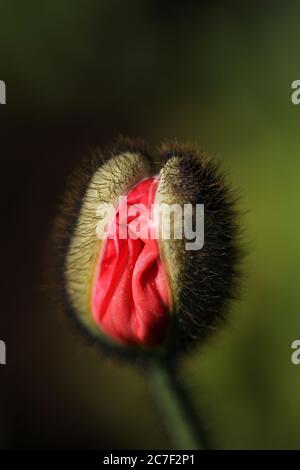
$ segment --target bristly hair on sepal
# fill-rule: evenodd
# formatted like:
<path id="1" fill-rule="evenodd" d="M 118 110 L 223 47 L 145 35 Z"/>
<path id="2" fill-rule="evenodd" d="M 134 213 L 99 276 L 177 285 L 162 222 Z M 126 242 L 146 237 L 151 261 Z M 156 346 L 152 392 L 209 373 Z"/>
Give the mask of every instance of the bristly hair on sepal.
<path id="1" fill-rule="evenodd" d="M 160 148 L 160 152 L 165 180 L 165 188 L 172 196 L 172 200 L 181 203 L 204 204 L 204 244 L 202 249 L 198 251 L 178 250 L 177 257 L 174 261 L 174 265 L 180 263 L 176 298 L 177 348 L 189 351 L 216 330 L 218 326 L 224 322 L 231 300 L 236 299 L 240 290 L 242 275 L 242 262 L 245 256 L 245 251 L 240 221 L 241 214 L 238 208 L 239 195 L 237 190 L 233 190 L 226 178 L 220 162 L 204 155 L 192 144 L 181 144 L 175 141 L 163 144 Z"/>
<path id="2" fill-rule="evenodd" d="M 144 363 L 149 357 L 148 351 L 138 347 L 124 347 L 106 337 L 94 334 L 82 324 L 69 296 L 66 284 L 66 258 L 78 220 L 83 199 L 91 181 L 96 171 L 115 156 L 123 154 L 138 154 L 152 167 L 152 161 L 146 143 L 141 139 L 131 139 L 121 136 L 106 148 L 96 147 L 90 150 L 82 159 L 78 166 L 69 177 L 66 184 L 65 192 L 57 212 L 49 242 L 48 258 L 47 262 L 48 268 L 47 279 L 48 291 L 52 298 L 57 309 L 70 317 L 78 332 L 78 337 L 84 338 L 88 345 L 99 347 L 107 357 L 114 357 L 133 360 L 137 363 Z M 159 357 L 162 353 L 157 349 L 156 353 Z"/>

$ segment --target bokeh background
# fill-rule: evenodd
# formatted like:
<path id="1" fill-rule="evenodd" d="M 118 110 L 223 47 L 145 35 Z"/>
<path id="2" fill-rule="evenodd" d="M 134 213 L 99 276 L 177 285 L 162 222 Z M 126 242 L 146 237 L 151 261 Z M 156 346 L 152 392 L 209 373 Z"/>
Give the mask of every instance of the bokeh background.
<path id="1" fill-rule="evenodd" d="M 220 449 L 300 448 L 300 367 L 291 364 L 291 342 L 300 338 L 299 254 L 300 142 L 300 107 L 291 104 L 291 81 L 300 78 L 299 27 L 300 6 L 296 1 L 208 2 L 141 0 L 74 0 L 8 1 L 1 2 L 0 29 L 0 78 L 7 84 L 7 104 L 0 107 L 1 204 L 1 292 L 0 338 L 7 344 L 7 366 L 0 366 L 0 448 L 113 448 L 134 449 L 168 448 L 168 441 L 149 395 L 145 377 L 129 365 L 113 362 L 88 346 L 65 317 L 56 311 L 44 288 L 45 243 L 68 175 L 88 145 L 108 143 L 119 134 L 145 138 L 155 147 L 162 139 L 175 137 L 194 141 L 207 152 L 223 160 L 233 184 L 240 189 L 248 256 L 245 265 L 245 280 L 241 299 L 232 306 L 229 324 L 214 338 L 181 364 L 181 371 L 197 407 L 205 415 L 212 435 Z"/>

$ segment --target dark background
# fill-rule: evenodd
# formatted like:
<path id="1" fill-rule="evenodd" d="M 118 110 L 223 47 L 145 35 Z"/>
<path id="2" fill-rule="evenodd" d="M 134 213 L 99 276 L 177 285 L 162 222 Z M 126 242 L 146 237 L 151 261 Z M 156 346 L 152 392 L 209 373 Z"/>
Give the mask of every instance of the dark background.
<path id="1" fill-rule="evenodd" d="M 1 290 L 0 337 L 7 345 L 7 366 L 0 366 L 0 448 L 162 448 L 169 445 L 149 395 L 145 378 L 131 366 L 109 360 L 87 345 L 68 320 L 58 312 L 45 290 L 45 259 L 47 255 L 47 240 L 67 176 L 87 147 L 95 143 L 105 145 L 120 134 L 145 138 L 155 147 L 162 139 L 175 137 L 194 141 L 209 153 L 222 159 L 234 185 L 242 190 L 241 206 L 249 254 L 246 263 L 246 281 L 241 300 L 233 305 L 228 326 L 200 350 L 181 364 L 181 370 L 197 407 L 203 410 L 215 440 L 220 448 L 300 448 L 300 367 L 290 364 L 291 342 L 300 337 L 299 286 L 299 180 L 300 108 L 291 104 L 291 81 L 300 78 L 299 33 L 300 8 L 297 2 L 179 2 L 96 0 L 79 1 L 49 0 L 24 2 L 14 0 L 1 2 L 0 25 L 0 77 L 7 85 L 7 104 L 0 107 L 1 207 Z"/>

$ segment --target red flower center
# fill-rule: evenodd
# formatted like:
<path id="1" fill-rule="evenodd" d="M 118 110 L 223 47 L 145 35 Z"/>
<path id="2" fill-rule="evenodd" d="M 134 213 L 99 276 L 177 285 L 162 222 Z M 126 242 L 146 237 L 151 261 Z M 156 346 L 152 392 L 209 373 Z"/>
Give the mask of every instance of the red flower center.
<path id="1" fill-rule="evenodd" d="M 152 177 L 143 180 L 132 189 L 127 195 L 127 199 L 121 201 L 116 209 L 101 250 L 97 264 L 92 294 L 92 313 L 96 322 L 106 334 L 114 339 L 126 344 L 150 346 L 162 343 L 166 336 L 170 318 L 170 303 L 165 269 L 159 254 L 157 239 L 151 235 L 155 223 L 151 209 L 155 196 L 159 179 Z M 127 214 L 127 223 L 124 227 L 123 214 Z"/>

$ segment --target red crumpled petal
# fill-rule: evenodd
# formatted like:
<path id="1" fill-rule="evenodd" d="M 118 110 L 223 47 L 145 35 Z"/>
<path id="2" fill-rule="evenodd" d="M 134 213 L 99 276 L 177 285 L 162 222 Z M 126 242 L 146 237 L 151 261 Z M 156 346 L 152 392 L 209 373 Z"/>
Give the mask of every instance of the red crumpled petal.
<path id="1" fill-rule="evenodd" d="M 127 205 L 122 203 L 116 210 L 110 227 L 118 228 L 120 222 L 120 209 L 134 210 L 135 215 L 128 216 L 129 230 L 133 227 L 137 240 L 130 237 L 124 239 L 120 238 L 119 230 L 115 230 L 114 238 L 106 238 L 103 242 L 101 253 L 96 271 L 92 294 L 92 313 L 95 320 L 102 330 L 114 339 L 130 345 L 138 344 L 148 346 L 160 344 L 165 339 L 170 318 L 169 299 L 165 269 L 159 255 L 157 240 L 146 236 L 146 232 L 149 236 L 150 224 L 154 224 L 151 218 L 150 207 L 153 202 L 159 180 L 152 177 L 143 180 L 127 194 Z M 137 213 L 135 204 L 143 204 L 148 208 L 147 212 Z"/>

